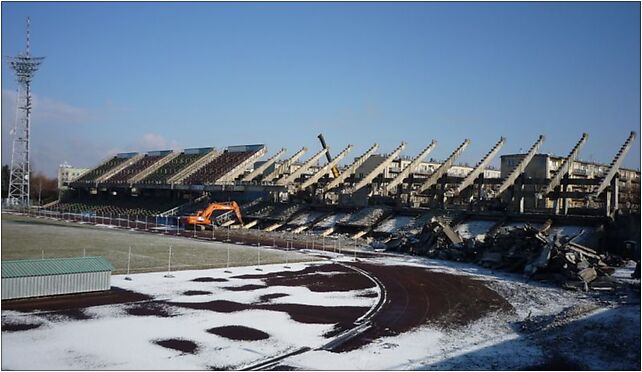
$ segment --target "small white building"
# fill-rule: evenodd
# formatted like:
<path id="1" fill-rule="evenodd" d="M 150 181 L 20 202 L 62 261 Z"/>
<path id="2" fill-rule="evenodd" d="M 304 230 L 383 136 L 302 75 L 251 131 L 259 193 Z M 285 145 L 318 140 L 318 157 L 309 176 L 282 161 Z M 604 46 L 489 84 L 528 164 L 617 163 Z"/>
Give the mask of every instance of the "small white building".
<path id="1" fill-rule="evenodd" d="M 1 261 L 2 283 L 1 296 L 2 300 L 78 293 L 109 290 L 113 267 L 104 257 L 77 257 L 70 258 L 34 259 L 5 261 Z"/>
<path id="2" fill-rule="evenodd" d="M 58 177 L 58 189 L 63 190 L 67 188 L 68 183 L 73 181 L 77 179 L 85 173 L 91 169 L 89 168 L 76 168 L 72 166 L 65 162 L 59 166 Z"/>

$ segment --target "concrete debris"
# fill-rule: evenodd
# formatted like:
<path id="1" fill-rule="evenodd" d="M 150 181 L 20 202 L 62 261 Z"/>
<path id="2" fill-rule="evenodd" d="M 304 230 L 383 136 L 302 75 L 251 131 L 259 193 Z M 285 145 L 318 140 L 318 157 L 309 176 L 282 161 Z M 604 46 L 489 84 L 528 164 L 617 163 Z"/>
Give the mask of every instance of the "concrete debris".
<path id="1" fill-rule="evenodd" d="M 614 256 L 600 254 L 596 251 L 573 241 L 573 237 L 555 235 L 550 222 L 545 223 L 539 230 L 529 225 L 507 229 L 499 229 L 485 236 L 483 241 L 473 238 L 462 238 L 460 234 L 438 218 L 433 218 L 430 223 L 426 224 L 420 233 L 415 235 L 399 234 L 392 237 L 387 244 L 387 249 L 439 259 L 458 261 L 474 262 L 489 269 L 523 273 L 533 279 L 557 282 L 565 288 L 580 290 L 614 290 L 614 283 L 609 276 L 614 270 L 613 266 L 621 265 L 621 260 Z"/>

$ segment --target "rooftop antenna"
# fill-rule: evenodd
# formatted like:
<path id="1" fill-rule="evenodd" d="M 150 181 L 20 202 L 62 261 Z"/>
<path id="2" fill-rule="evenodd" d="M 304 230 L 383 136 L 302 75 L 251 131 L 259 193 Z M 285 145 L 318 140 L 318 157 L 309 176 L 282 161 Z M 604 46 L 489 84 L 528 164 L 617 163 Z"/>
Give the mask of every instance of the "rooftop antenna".
<path id="1" fill-rule="evenodd" d="M 16 103 L 18 109 L 13 130 L 12 129 L 13 139 L 9 189 L 7 205 L 19 207 L 30 207 L 30 195 L 30 119 L 32 106 L 31 87 L 31 82 L 35 73 L 45 57 L 32 57 L 30 50 L 30 17 L 26 18 L 26 48 L 24 53 L 20 53 L 14 57 L 7 57 L 10 67 L 15 72 L 18 85 L 18 91 Z"/>

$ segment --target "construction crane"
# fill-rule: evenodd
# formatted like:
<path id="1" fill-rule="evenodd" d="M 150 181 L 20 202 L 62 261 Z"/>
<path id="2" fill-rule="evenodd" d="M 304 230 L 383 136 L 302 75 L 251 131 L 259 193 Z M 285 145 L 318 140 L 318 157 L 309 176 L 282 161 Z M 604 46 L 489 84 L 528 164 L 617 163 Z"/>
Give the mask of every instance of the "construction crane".
<path id="1" fill-rule="evenodd" d="M 185 226 L 198 226 L 202 231 L 207 226 L 211 226 L 212 224 L 211 216 L 216 211 L 229 211 L 226 213 L 230 213 L 234 212 L 239 222 L 243 225 L 243 221 L 240 208 L 234 200 L 230 202 L 212 203 L 204 210 L 200 210 L 194 215 L 190 215 L 182 217 Z"/>
<path id="2" fill-rule="evenodd" d="M 329 152 L 328 146 L 326 144 L 323 134 L 319 134 L 318 137 L 321 143 L 322 147 L 322 148 L 327 150 L 325 154 L 327 159 L 328 163 L 332 163 L 332 158 Z M 340 174 L 338 168 L 334 164 L 331 169 L 334 178 L 337 178 Z"/>

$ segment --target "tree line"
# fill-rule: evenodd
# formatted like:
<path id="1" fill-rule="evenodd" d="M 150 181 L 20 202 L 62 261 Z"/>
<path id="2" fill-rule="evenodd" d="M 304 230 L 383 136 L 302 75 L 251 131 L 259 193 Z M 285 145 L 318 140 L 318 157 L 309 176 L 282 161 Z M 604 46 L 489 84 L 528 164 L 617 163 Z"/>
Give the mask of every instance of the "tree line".
<path id="1" fill-rule="evenodd" d="M 57 178 L 52 178 L 48 177 L 41 172 L 31 172 L 30 175 L 31 182 L 30 187 L 30 196 L 33 205 L 43 205 L 49 203 L 58 199 L 58 182 Z M 3 165 L 1 171 L 1 197 L 4 199 L 8 197 L 9 188 L 10 170 L 9 165 Z"/>

